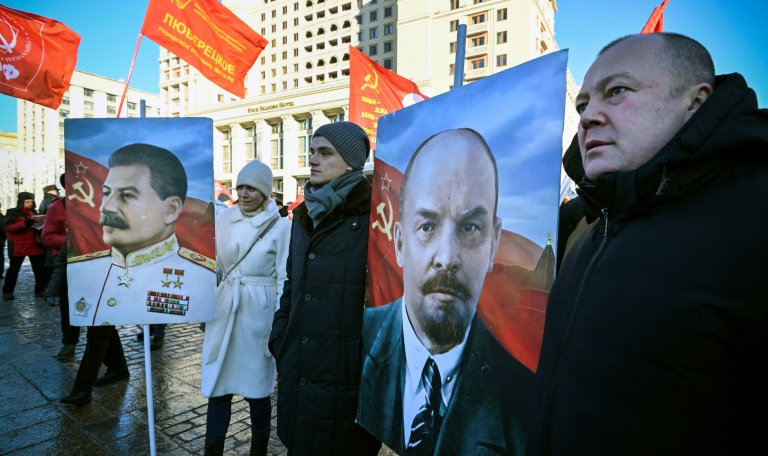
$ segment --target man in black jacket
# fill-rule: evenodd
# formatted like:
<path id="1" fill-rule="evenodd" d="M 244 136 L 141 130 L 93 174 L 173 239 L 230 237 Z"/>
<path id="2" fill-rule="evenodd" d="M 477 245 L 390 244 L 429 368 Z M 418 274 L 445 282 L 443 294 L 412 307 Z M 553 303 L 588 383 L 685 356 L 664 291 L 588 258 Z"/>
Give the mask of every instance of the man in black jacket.
<path id="1" fill-rule="evenodd" d="M 574 234 L 549 298 L 528 447 L 528 455 L 620 454 L 625 455 L 748 454 L 763 446 L 762 432 L 768 422 L 764 412 L 768 404 L 767 377 L 761 362 L 768 348 L 765 261 L 768 256 L 768 154 L 768 111 L 758 109 L 755 95 L 739 74 L 716 77 L 710 54 L 698 42 L 676 33 L 627 36 L 605 47 L 587 73 L 575 105 L 580 115 L 578 138 L 586 178 L 579 185 L 588 228 Z"/>

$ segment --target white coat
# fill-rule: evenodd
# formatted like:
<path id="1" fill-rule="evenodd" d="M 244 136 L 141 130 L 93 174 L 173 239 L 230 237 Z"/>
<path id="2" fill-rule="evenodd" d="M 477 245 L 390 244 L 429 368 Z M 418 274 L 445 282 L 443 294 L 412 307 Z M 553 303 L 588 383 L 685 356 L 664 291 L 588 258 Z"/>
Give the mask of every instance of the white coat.
<path id="1" fill-rule="evenodd" d="M 273 392 L 276 372 L 275 363 L 268 349 L 267 344 L 275 311 L 286 279 L 286 267 L 290 238 L 290 221 L 280 217 L 263 238 L 254 243 L 275 215 L 279 217 L 277 206 L 271 199 L 264 210 L 253 217 L 245 217 L 237 206 L 222 211 L 216 218 L 216 241 L 218 266 L 226 278 L 220 283 L 217 290 L 216 319 L 206 324 L 203 348 L 201 390 L 203 397 L 216 397 L 228 394 L 236 394 L 249 398 L 265 398 Z"/>

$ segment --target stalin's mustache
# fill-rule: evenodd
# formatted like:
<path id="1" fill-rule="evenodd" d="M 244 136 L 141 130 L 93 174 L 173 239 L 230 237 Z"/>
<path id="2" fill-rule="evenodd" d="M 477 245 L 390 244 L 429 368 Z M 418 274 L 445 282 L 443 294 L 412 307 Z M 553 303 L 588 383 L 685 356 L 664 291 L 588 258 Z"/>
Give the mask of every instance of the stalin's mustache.
<path id="1" fill-rule="evenodd" d="M 118 229 L 126 229 L 130 228 L 129 224 L 122 218 L 116 215 L 106 214 L 101 213 L 99 222 L 102 227 L 106 226 L 111 227 Z"/>

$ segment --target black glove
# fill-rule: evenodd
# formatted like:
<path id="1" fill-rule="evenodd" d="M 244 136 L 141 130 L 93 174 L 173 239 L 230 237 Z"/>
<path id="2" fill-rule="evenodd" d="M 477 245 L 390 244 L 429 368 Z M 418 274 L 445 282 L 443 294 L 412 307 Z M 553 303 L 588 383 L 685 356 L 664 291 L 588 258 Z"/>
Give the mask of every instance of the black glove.
<path id="1" fill-rule="evenodd" d="M 26 219 L 25 222 L 24 222 L 27 227 L 30 227 L 34 225 L 36 221 L 30 218 L 28 219 Z"/>

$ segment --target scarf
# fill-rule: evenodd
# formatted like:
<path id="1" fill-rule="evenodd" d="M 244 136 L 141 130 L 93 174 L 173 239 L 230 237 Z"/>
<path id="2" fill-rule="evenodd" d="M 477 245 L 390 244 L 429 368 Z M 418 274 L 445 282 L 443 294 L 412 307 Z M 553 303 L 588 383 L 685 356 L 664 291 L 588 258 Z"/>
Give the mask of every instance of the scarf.
<path id="1" fill-rule="evenodd" d="M 321 187 L 313 187 L 308 181 L 305 185 L 304 190 L 304 198 L 308 213 L 313 222 L 314 227 L 317 228 L 321 221 L 337 207 L 360 181 L 365 178 L 360 169 L 346 172 L 340 176 Z"/>

